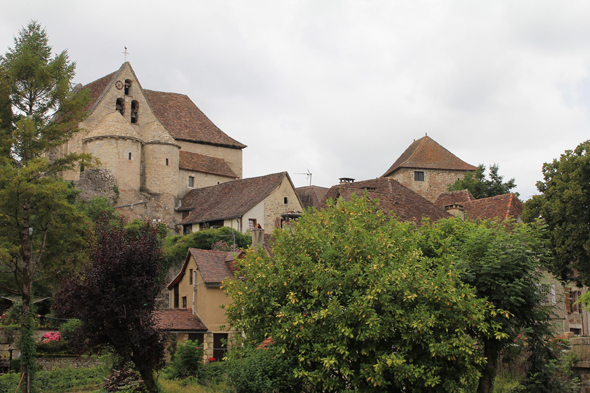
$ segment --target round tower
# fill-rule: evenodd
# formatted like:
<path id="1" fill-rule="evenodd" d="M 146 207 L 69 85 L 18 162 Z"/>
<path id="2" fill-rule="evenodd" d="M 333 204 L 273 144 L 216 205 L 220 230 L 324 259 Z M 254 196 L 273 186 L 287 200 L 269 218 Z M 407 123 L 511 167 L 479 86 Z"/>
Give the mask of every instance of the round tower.
<path id="1" fill-rule="evenodd" d="M 179 153 L 180 147 L 165 129 L 161 123 L 155 121 L 145 125 L 142 129 L 141 136 L 144 143 L 143 150 L 144 174 L 142 181 L 142 188 L 149 193 L 176 195 L 178 188 Z"/>
<path id="2" fill-rule="evenodd" d="M 141 181 L 141 157 L 142 141 L 137 133 L 118 111 L 116 111 L 104 117 L 100 123 L 83 138 L 84 150 L 100 160 L 102 167 L 109 170 L 117 180 L 117 184 L 120 191 L 133 190 L 139 190 Z"/>

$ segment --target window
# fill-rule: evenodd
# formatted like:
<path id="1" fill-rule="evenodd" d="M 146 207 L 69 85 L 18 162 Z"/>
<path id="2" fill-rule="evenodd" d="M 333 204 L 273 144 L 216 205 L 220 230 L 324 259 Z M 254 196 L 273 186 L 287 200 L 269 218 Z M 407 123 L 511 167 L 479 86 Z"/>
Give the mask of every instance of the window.
<path id="1" fill-rule="evenodd" d="M 192 285 L 193 283 L 193 269 L 190 269 L 189 284 Z"/>
<path id="2" fill-rule="evenodd" d="M 139 105 L 138 101 L 134 100 L 131 104 L 131 123 L 135 124 L 138 123 L 138 111 Z"/>
<path id="3" fill-rule="evenodd" d="M 186 309 L 187 307 L 187 298 L 188 297 L 184 296 L 182 298 L 182 308 Z"/>
<path id="4" fill-rule="evenodd" d="M 128 160 L 131 160 L 132 158 L 132 154 L 130 151 L 128 154 Z"/>
<path id="5" fill-rule="evenodd" d="M 227 342 L 228 334 L 225 333 L 213 334 L 213 357 L 218 361 L 222 361 L 227 351 Z"/>
<path id="6" fill-rule="evenodd" d="M 186 235 L 191 233 L 192 231 L 192 225 L 190 224 L 188 225 L 184 225 L 183 228 L 183 234 Z"/>
<path id="7" fill-rule="evenodd" d="M 574 313 L 582 313 L 582 308 L 580 303 L 575 304 L 579 299 L 581 296 L 581 291 L 579 290 L 572 290 L 571 293 L 571 312 Z"/>
<path id="8" fill-rule="evenodd" d="M 122 98 L 118 98 L 116 101 L 116 110 L 122 115 L 124 115 L 125 110 L 125 106 L 124 99 Z"/>
<path id="9" fill-rule="evenodd" d="M 424 173 L 423 171 L 415 171 L 414 174 L 414 180 L 417 181 L 423 181 L 425 180 Z"/>
<path id="10" fill-rule="evenodd" d="M 556 294 L 555 285 L 544 284 L 540 284 L 539 287 L 543 301 L 542 299 L 542 304 L 548 306 L 555 306 L 556 304 Z"/>
<path id="11" fill-rule="evenodd" d="M 284 197 L 284 204 L 288 204 L 288 197 Z"/>
<path id="12" fill-rule="evenodd" d="M 179 291 L 178 284 L 176 284 L 173 288 L 173 294 L 174 308 L 179 308 Z"/>
<path id="13" fill-rule="evenodd" d="M 194 341 L 195 341 L 202 345 L 204 341 L 204 334 L 202 333 L 189 333 L 188 335 L 188 339 Z"/>
<path id="14" fill-rule="evenodd" d="M 257 220 L 255 219 L 249 219 L 248 221 L 249 225 L 249 229 L 253 230 L 254 229 L 256 228 L 257 224 Z"/>
<path id="15" fill-rule="evenodd" d="M 124 94 L 126 95 L 130 95 L 131 89 L 131 87 L 132 81 L 128 79 L 126 80 L 125 81 L 124 90 Z"/>
<path id="16" fill-rule="evenodd" d="M 169 164 L 169 160 L 167 157 L 165 160 L 166 166 L 170 165 Z"/>
<path id="17" fill-rule="evenodd" d="M 188 187 L 194 187 L 194 178 L 193 176 L 189 176 L 188 181 Z"/>

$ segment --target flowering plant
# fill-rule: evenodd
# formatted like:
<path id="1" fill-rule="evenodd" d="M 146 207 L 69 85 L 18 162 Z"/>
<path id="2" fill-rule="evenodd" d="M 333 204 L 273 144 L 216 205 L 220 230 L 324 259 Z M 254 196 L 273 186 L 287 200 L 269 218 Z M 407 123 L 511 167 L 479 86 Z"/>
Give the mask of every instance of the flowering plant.
<path id="1" fill-rule="evenodd" d="M 216 360 L 216 358 L 212 357 L 210 357 L 208 358 L 209 362 L 215 362 Z"/>
<path id="2" fill-rule="evenodd" d="M 57 331 L 53 332 L 49 332 L 45 333 L 42 337 L 42 342 L 45 343 L 53 342 L 53 341 L 57 342 L 61 341 L 61 336 L 59 332 Z"/>

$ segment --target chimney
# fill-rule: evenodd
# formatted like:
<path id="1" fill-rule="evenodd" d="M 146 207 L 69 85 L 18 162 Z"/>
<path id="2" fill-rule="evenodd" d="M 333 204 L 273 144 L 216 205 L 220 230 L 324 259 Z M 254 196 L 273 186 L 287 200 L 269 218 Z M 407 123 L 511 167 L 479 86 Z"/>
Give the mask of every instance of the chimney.
<path id="1" fill-rule="evenodd" d="M 250 230 L 251 235 L 252 239 L 252 245 L 251 243 L 252 248 L 256 249 L 259 247 L 264 247 L 264 241 L 265 243 L 264 234 L 264 229 L 260 228 L 258 229 L 254 229 Z"/>
<path id="2" fill-rule="evenodd" d="M 339 178 L 340 184 L 347 183 L 352 183 L 356 180 L 353 178 L 341 177 L 343 178 Z"/>
<path id="3" fill-rule="evenodd" d="M 464 206 L 460 204 L 452 204 L 448 205 L 445 205 L 445 211 L 455 217 L 459 217 L 462 220 L 466 219 L 465 218 Z"/>

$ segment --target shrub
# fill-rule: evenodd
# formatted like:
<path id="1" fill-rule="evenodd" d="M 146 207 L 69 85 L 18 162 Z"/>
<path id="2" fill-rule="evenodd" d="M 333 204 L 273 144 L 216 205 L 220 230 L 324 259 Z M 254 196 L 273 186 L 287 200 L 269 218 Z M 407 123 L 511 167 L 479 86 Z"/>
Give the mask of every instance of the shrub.
<path id="1" fill-rule="evenodd" d="M 68 319 L 67 321 L 62 324 L 61 323 L 60 330 L 59 328 L 62 338 L 66 341 L 72 340 L 73 332 L 81 325 L 81 321 L 77 319 Z"/>
<path id="2" fill-rule="evenodd" d="M 221 383 L 225 380 L 226 362 L 213 361 L 207 364 L 203 364 L 199 369 L 198 374 L 198 383 L 205 386 L 212 386 L 217 385 Z"/>
<path id="3" fill-rule="evenodd" d="M 170 365 L 166 370 L 165 374 L 170 378 L 185 378 L 198 375 L 199 369 L 202 365 L 203 355 L 203 350 L 197 341 L 187 340 L 186 342 L 178 344 L 174 356 Z"/>
<path id="4" fill-rule="evenodd" d="M 289 358 L 286 353 L 282 353 L 276 348 L 271 347 L 264 349 L 237 349 L 229 356 L 225 363 L 225 372 L 227 376 L 227 383 L 238 393 L 275 392 L 298 392 L 303 391 L 301 382 L 295 378 L 293 370 L 295 363 L 294 359 Z"/>

